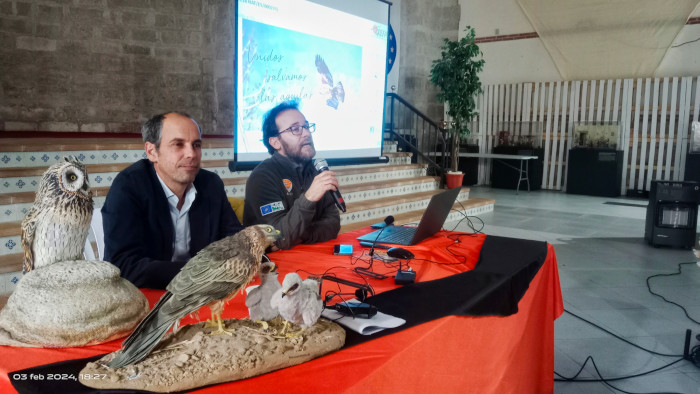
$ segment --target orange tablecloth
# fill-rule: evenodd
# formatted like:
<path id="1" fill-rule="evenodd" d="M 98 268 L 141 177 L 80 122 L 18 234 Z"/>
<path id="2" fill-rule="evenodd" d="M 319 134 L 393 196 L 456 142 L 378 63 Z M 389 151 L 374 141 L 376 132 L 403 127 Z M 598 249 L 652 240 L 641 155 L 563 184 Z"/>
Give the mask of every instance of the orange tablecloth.
<path id="1" fill-rule="evenodd" d="M 508 317 L 480 317 L 448 316 L 348 348 L 306 363 L 253 378 L 198 390 L 203 393 L 255 392 L 259 393 L 276 392 L 295 393 L 326 392 L 363 393 L 382 392 L 540 393 L 553 391 L 554 344 L 554 320 L 564 312 L 555 255 L 552 245 L 547 245 L 547 257 L 518 305 L 519 311 Z M 268 256 L 280 266 L 280 280 L 287 272 L 298 271 L 302 277 L 328 272 L 356 282 L 363 281 L 352 273 L 353 266 L 367 266 L 366 261 L 356 259 L 368 249 L 360 247 L 355 238 L 370 229 L 364 229 L 340 235 L 333 241 L 315 245 L 301 245 L 287 251 L 274 252 Z M 410 264 L 417 273 L 417 282 L 435 279 L 474 269 L 485 236 L 442 232 L 417 245 L 408 247 L 417 257 Z M 0 392 L 16 392 L 10 383 L 8 373 L 37 365 L 92 356 L 117 350 L 122 340 L 99 345 L 79 348 L 44 349 L 0 347 Z M 239 295 L 227 305 L 224 318 L 242 318 L 248 316 L 243 295 Z M 332 245 L 337 243 L 354 244 L 354 257 L 332 255 Z M 398 287 L 390 280 L 366 279 L 378 293 Z M 392 274 L 397 269 L 375 261 L 373 271 Z M 152 306 L 163 292 L 144 288 L 144 292 Z M 337 284 L 325 281 L 321 291 L 338 291 Z M 209 318 L 209 309 L 203 308 L 199 319 Z M 344 287 L 343 291 L 351 292 L 352 288 Z M 193 322 L 189 317 L 182 324 Z"/>

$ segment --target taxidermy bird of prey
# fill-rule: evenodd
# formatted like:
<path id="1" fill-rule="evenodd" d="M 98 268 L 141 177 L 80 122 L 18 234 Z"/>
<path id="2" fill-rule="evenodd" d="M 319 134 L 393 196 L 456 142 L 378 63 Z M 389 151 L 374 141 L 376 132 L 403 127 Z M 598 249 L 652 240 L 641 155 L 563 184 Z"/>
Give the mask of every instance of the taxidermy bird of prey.
<path id="1" fill-rule="evenodd" d="M 304 329 L 308 328 L 314 325 L 320 316 L 323 309 L 323 303 L 319 294 L 319 285 L 315 280 L 309 279 L 302 281 L 301 277 L 296 273 L 292 272 L 285 275 L 281 288 L 276 292 L 271 301 L 272 307 L 278 309 L 280 315 L 286 322 L 281 334 L 284 334 L 290 322 Z"/>
<path id="2" fill-rule="evenodd" d="M 151 311 L 141 322 L 130 336 L 123 342 L 121 352 L 108 365 L 112 368 L 118 368 L 143 360 L 160 341 L 172 325 L 177 330 L 180 319 L 206 305 L 212 310 L 212 321 L 219 329 L 212 334 L 230 334 L 225 328 L 221 319 L 224 305 L 248 284 L 259 271 L 263 252 L 280 237 L 280 232 L 269 225 L 254 225 L 246 228 L 236 234 L 211 243 L 190 259 L 168 285 L 165 293 Z"/>
<path id="3" fill-rule="evenodd" d="M 272 297 L 281 287 L 278 278 L 277 266 L 272 262 L 267 262 L 262 264 L 260 271 L 261 285 L 252 288 L 247 294 L 245 303 L 248 308 L 250 320 L 263 323 L 263 328 L 267 328 L 266 322 L 271 320 L 279 315 L 278 309 L 272 307 L 270 303 Z"/>
<path id="4" fill-rule="evenodd" d="M 320 94 L 327 98 L 325 103 L 332 108 L 337 109 L 340 102 L 344 102 L 345 94 L 343 84 L 339 81 L 334 85 L 333 77 L 328 67 L 323 59 L 320 55 L 316 55 L 315 64 L 321 78 Z"/>
<path id="5" fill-rule="evenodd" d="M 21 224 L 21 244 L 24 252 L 23 273 L 57 262 L 82 259 L 93 211 L 92 193 L 88 181 L 88 174 L 85 166 L 72 156 L 68 156 L 62 161 L 51 166 L 45 171 L 40 182 L 33 206 L 26 215 Z"/>

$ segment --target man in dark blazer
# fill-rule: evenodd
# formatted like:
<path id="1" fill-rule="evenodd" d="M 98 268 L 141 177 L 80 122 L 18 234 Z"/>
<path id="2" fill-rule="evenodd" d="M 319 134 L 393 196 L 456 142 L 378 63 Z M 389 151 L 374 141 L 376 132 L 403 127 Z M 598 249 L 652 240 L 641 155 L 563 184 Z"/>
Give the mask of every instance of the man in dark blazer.
<path id="1" fill-rule="evenodd" d="M 143 124 L 142 132 L 148 159 L 140 160 L 118 174 L 111 186 L 102 210 L 105 241 L 105 259 L 120 268 L 122 276 L 138 287 L 164 289 L 173 277 L 177 274 L 188 259 L 210 243 L 240 231 L 242 227 L 228 201 L 222 180 L 214 173 L 201 169 L 201 132 L 196 122 L 186 114 L 173 112 L 154 116 Z"/>

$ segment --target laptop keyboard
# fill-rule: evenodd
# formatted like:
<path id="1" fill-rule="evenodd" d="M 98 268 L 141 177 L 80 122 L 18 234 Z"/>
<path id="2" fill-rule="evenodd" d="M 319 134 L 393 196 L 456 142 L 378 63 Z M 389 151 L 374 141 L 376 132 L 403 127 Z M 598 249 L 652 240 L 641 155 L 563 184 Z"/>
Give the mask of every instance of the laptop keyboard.
<path id="1" fill-rule="evenodd" d="M 388 234 L 381 236 L 379 241 L 382 242 L 399 244 L 404 245 L 409 245 L 417 229 L 415 228 L 401 228 L 401 231 L 394 231 Z"/>

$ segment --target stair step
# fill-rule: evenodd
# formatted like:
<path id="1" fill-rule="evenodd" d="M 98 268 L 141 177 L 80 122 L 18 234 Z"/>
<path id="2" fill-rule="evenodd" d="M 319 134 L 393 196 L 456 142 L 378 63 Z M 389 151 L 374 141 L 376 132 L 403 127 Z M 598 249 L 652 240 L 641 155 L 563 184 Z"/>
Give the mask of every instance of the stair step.
<path id="1" fill-rule="evenodd" d="M 341 188 L 346 203 L 377 198 L 384 196 L 395 196 L 400 194 L 420 192 L 437 188 L 440 181 L 439 177 L 421 176 L 423 177 L 405 178 L 349 185 Z M 16 220 L 0 221 L 0 237 L 20 236 L 20 224 L 23 217 L 33 204 L 35 192 L 25 192 L 6 195 L 0 195 L 0 217 L 10 217 Z M 231 178 L 223 180 L 228 196 L 244 198 L 245 194 L 245 185 L 247 178 Z M 101 187 L 99 188 L 92 188 L 94 205 L 97 208 L 101 207 L 110 187 Z M 5 216 L 5 211 L 20 210 L 15 214 Z M 14 231 L 9 230 L 14 227 Z"/>
<path id="2" fill-rule="evenodd" d="M 374 209 L 378 207 L 384 207 L 382 206 L 418 201 L 427 199 L 429 200 L 433 195 L 445 191 L 438 189 L 433 190 L 429 190 L 417 193 L 413 193 L 409 195 L 397 196 L 390 196 L 358 202 L 352 204 L 348 204 L 347 211 L 346 213 L 360 211 L 368 209 Z M 464 195 L 462 194 L 470 192 L 468 187 L 463 187 L 456 200 L 466 200 L 466 198 L 460 198 Z"/>
<path id="3" fill-rule="evenodd" d="M 338 180 L 343 184 L 356 183 L 355 179 L 361 179 L 365 177 L 357 174 L 372 172 L 380 172 L 388 178 L 394 178 L 406 176 L 415 176 L 426 171 L 427 166 L 419 166 L 410 164 L 410 157 L 402 155 L 392 157 L 389 165 L 384 164 L 374 167 L 366 167 L 348 166 L 333 168 L 342 178 Z M 0 168 L 0 196 L 12 193 L 20 193 L 28 191 L 36 191 L 42 175 L 49 166 Z M 109 186 L 118 173 L 133 163 L 137 159 L 124 163 L 94 164 L 86 164 L 90 179 L 91 187 Z M 231 172 L 228 167 L 229 160 L 202 160 L 202 167 L 214 172 L 223 179 L 238 178 L 247 178 L 251 171 L 241 171 Z M 398 172 L 400 173 L 388 175 L 386 171 Z M 230 184 L 241 184 L 239 182 Z"/>
<path id="4" fill-rule="evenodd" d="M 364 167 L 356 168 L 348 167 L 336 170 L 342 189 L 360 184 L 380 184 L 401 179 L 410 179 L 425 176 L 427 169 L 427 165 L 419 164 L 404 164 L 400 165 L 386 165 L 379 167 Z M 30 208 L 35 198 L 35 191 L 18 191 L 7 193 L 0 193 L 0 222 L 9 222 L 21 220 Z M 245 194 L 245 185 L 249 171 L 245 172 L 245 176 L 241 176 L 242 173 L 231 173 L 227 167 L 214 167 L 215 172 L 221 176 L 228 196 L 243 198 Z M 95 207 L 101 207 L 109 189 L 109 185 L 100 186 L 95 184 L 95 177 L 100 176 L 105 178 L 103 184 L 107 181 L 105 174 L 98 175 L 90 172 Z M 93 165 L 97 168 L 117 170 L 119 166 L 124 168 L 130 164 L 109 164 L 107 165 Z M 209 165 L 219 166 L 229 162 L 226 160 L 204 162 L 205 168 L 212 169 Z M 221 175 L 226 174 L 230 176 L 225 178 Z M 36 176 L 37 183 L 41 177 Z M 110 176 L 116 176 L 116 172 Z M 0 170 L 0 172 L 9 170 Z"/>
<path id="5" fill-rule="evenodd" d="M 14 272 L 19 272 L 21 275 L 23 256 L 22 252 L 9 255 L 4 255 L 0 256 L 0 274 L 4 274 Z"/>
<path id="6" fill-rule="evenodd" d="M 41 177 L 49 166 L 26 167 L 0 168 L 0 178 L 39 177 Z M 89 164 L 85 166 L 90 175 L 113 172 L 120 172 L 132 164 L 132 162 L 127 163 L 103 164 Z M 228 168 L 229 160 L 209 160 L 207 161 L 202 161 L 202 168 L 208 169 L 213 168 L 226 168 L 227 174 L 236 174 L 236 176 L 248 176 L 251 171 L 243 171 L 231 172 Z M 375 172 L 378 169 L 374 167 L 365 167 L 345 166 L 331 168 L 340 176 L 350 175 Z M 413 169 L 428 168 L 426 164 L 412 164 L 390 165 L 382 164 L 379 168 L 383 171 L 391 171 Z"/>
<path id="7" fill-rule="evenodd" d="M 21 221 L 19 222 L 12 222 L 0 223 L 0 238 L 5 237 L 16 236 L 21 234 Z"/>
<path id="8" fill-rule="evenodd" d="M 470 198 L 469 200 L 456 202 L 453 206 L 453 210 L 466 211 L 468 215 L 473 216 L 469 211 L 480 208 L 486 208 L 490 211 L 491 211 L 496 200 L 481 198 Z M 419 221 L 422 217 L 424 210 L 415 210 L 406 212 L 394 215 L 394 224 L 399 225 Z M 382 222 L 384 218 L 376 218 L 343 225 L 342 224 L 340 232 L 343 233 L 363 228 L 375 223 Z M 451 221 L 448 216 L 447 222 Z"/>
<path id="9" fill-rule="evenodd" d="M 423 176 L 421 177 L 409 178 L 394 180 L 388 180 L 366 183 L 344 186 L 341 187 L 342 194 L 347 204 L 368 201 L 385 197 L 389 197 L 395 199 L 406 193 L 417 193 L 434 190 L 439 187 L 440 177 Z"/>

